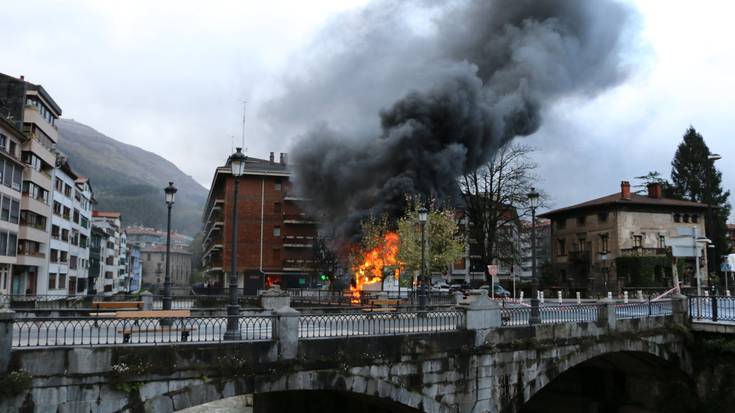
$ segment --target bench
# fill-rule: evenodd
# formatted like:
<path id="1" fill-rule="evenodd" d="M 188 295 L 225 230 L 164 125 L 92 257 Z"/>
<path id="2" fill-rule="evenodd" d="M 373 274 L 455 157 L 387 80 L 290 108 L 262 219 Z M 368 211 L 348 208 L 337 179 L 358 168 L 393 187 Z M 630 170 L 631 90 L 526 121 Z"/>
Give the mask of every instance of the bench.
<path id="1" fill-rule="evenodd" d="M 98 301 L 92 303 L 92 308 L 95 309 L 99 314 L 99 310 L 143 310 L 143 301 Z"/>
<path id="2" fill-rule="evenodd" d="M 120 319 L 136 319 L 133 325 L 138 325 L 138 318 L 156 318 L 163 319 L 186 318 L 191 316 L 191 310 L 149 310 L 145 311 L 135 311 L 137 312 L 126 311 L 115 313 L 115 318 Z M 132 334 L 137 333 L 146 333 L 150 332 L 159 333 L 181 332 L 181 342 L 187 342 L 191 331 L 196 330 L 194 327 L 178 327 L 161 326 L 151 329 L 144 329 L 129 327 L 125 327 L 116 331 L 123 336 L 123 343 L 129 343 Z"/>

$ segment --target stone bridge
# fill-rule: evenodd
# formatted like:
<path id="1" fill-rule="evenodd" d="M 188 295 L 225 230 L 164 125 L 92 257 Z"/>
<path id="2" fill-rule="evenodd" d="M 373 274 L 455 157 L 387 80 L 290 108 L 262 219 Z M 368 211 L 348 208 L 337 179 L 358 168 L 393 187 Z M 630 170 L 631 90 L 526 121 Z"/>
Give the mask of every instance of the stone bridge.
<path id="1" fill-rule="evenodd" d="M 179 411 L 308 412 L 479 412 L 596 411 L 595 406 L 613 397 L 621 408 L 629 406 L 628 411 L 677 411 L 675 405 L 668 410 L 660 408 L 682 389 L 667 387 L 673 377 L 686 389 L 690 381 L 691 361 L 685 346 L 687 307 L 685 299 L 674 299 L 672 315 L 617 319 L 614 303 L 600 304 L 595 321 L 502 327 L 500 308 L 485 298 L 464 307 L 464 325 L 455 331 L 383 336 L 298 339 L 297 314 L 280 321 L 272 340 L 251 342 L 56 347 L 17 349 L 12 350 L 0 400 L 0 411 L 43 412 L 165 412 Z M 581 406 L 581 410 L 566 410 L 554 407 L 559 394 Z"/>

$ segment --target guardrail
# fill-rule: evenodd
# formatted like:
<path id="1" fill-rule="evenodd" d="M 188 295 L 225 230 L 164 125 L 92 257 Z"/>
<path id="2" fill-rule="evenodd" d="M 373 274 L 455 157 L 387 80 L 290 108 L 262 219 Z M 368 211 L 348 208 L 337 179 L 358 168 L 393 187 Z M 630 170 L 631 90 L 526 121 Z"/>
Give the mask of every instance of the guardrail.
<path id="1" fill-rule="evenodd" d="M 19 318 L 14 321 L 12 343 L 13 347 L 65 346 L 86 346 L 120 344 L 158 344 L 188 342 L 221 342 L 227 327 L 227 317 L 190 317 L 168 319 L 173 321 L 172 326 L 161 326 L 161 318 L 133 318 L 123 319 L 80 317 L 72 318 Z M 270 340 L 272 333 L 272 316 L 268 315 L 239 316 L 240 329 L 243 341 L 253 341 Z"/>
<path id="2" fill-rule="evenodd" d="M 654 301 L 650 300 L 645 302 L 638 302 L 616 305 L 616 317 L 619 319 L 623 319 L 642 318 L 654 316 L 668 315 L 672 314 L 673 308 L 670 300 L 666 300 Z"/>
<path id="3" fill-rule="evenodd" d="M 725 296 L 689 296 L 689 312 L 691 320 L 722 322 L 735 322 L 735 297 Z"/>
<path id="4" fill-rule="evenodd" d="M 366 313 L 326 314 L 302 314 L 299 318 L 299 339 L 365 336 L 396 335 L 453 331 L 462 329 L 465 325 L 465 313 L 457 310 L 431 311 L 419 311 L 386 311 Z"/>
<path id="5" fill-rule="evenodd" d="M 599 305 L 593 304 L 595 305 L 582 304 L 584 305 L 571 305 L 549 306 L 543 306 L 539 308 L 541 324 L 555 324 L 573 322 L 592 322 L 598 320 Z"/>

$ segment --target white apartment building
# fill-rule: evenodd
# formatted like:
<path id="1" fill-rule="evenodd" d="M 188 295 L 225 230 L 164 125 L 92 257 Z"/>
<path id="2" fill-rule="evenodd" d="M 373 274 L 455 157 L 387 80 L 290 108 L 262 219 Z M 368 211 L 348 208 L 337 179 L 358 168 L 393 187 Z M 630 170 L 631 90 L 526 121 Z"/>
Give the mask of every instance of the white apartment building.
<path id="1" fill-rule="evenodd" d="M 0 294 L 19 294 L 23 292 L 20 287 L 11 283 L 11 276 L 14 267 L 17 263 L 17 244 L 20 225 L 20 209 L 21 189 L 19 184 L 13 186 L 13 178 L 17 175 L 19 179 L 22 174 L 23 165 L 19 159 L 21 143 L 25 140 L 25 136 L 10 123 L 0 117 L 0 177 L 0 227 Z M 5 177 L 11 178 L 6 185 Z"/>
<path id="2" fill-rule="evenodd" d="M 48 293 L 54 295 L 63 295 L 67 296 L 82 295 L 86 294 L 89 263 L 89 247 L 93 198 L 91 187 L 87 179 L 76 174 L 64 157 L 59 156 L 54 176 L 54 186 L 52 198 L 52 209 L 50 249 L 48 271 Z"/>
<path id="3" fill-rule="evenodd" d="M 3 184 L 21 192 L 20 206 L 20 226 L 18 231 L 16 264 L 12 267 L 12 294 L 47 294 L 49 284 L 47 279 L 48 253 L 51 208 L 50 204 L 53 170 L 56 163 L 55 147 L 58 140 L 58 132 L 54 121 L 61 116 L 61 109 L 42 86 L 25 81 L 23 77 L 17 78 L 0 73 L 0 115 L 26 136 L 20 145 L 21 157 L 24 167 L 7 167 L 14 164 L 6 162 L 3 171 Z M 11 199 L 10 213 L 14 205 Z"/>
<path id="4" fill-rule="evenodd" d="M 111 295 L 120 292 L 126 292 L 125 288 L 127 281 L 127 272 L 125 263 L 126 253 L 126 242 L 124 230 L 122 228 L 122 218 L 120 212 L 93 211 L 92 218 L 92 224 L 106 234 L 101 240 L 100 251 L 100 266 L 101 266 L 99 278 L 96 283 L 96 291 L 105 295 Z"/>

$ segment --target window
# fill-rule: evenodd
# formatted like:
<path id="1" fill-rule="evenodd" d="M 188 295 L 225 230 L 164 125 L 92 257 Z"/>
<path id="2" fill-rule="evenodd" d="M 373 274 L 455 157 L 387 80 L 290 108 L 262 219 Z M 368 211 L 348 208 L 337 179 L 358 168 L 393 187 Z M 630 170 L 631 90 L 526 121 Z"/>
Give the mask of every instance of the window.
<path id="1" fill-rule="evenodd" d="M 85 217 L 81 217 L 81 226 L 86 229 L 89 225 L 89 222 L 87 218 Z"/>
<path id="2" fill-rule="evenodd" d="M 59 226 L 55 225 L 52 225 L 52 228 L 51 235 L 53 239 L 59 239 L 60 234 L 60 230 Z"/>
<path id="3" fill-rule="evenodd" d="M 68 252 L 64 251 L 60 251 L 59 254 L 59 262 L 63 263 L 67 263 L 68 261 Z"/>
<path id="4" fill-rule="evenodd" d="M 75 208 L 73 211 L 73 222 L 77 224 L 79 224 L 80 219 L 80 215 L 79 210 Z"/>
<path id="5" fill-rule="evenodd" d="M 56 249 L 51 249 L 50 252 L 50 262 L 54 263 L 58 262 L 58 250 Z"/>
<path id="6" fill-rule="evenodd" d="M 146 254 L 147 256 L 146 260 L 149 261 L 151 261 L 151 254 L 149 253 Z"/>
<path id="7" fill-rule="evenodd" d="M 9 221 L 10 213 L 11 202 L 10 198 L 4 196 L 2 200 L 2 207 L 0 211 L 0 218 L 4 221 Z"/>
<path id="8" fill-rule="evenodd" d="M 6 135 L 0 133 L 0 149 L 5 150 L 7 143 L 7 139 Z"/>
<path id="9" fill-rule="evenodd" d="M 63 182 L 59 177 L 55 178 L 55 190 L 60 193 L 64 192 L 63 191 L 63 186 L 64 186 Z"/>
<path id="10" fill-rule="evenodd" d="M 565 240 L 563 239 L 559 239 L 557 245 L 557 252 L 559 256 L 563 256 L 566 255 L 565 244 Z"/>
<path id="11" fill-rule="evenodd" d="M 69 268 L 72 269 L 77 269 L 77 265 L 78 257 L 73 255 L 69 257 Z"/>
<path id="12" fill-rule="evenodd" d="M 43 161 L 36 155 L 31 152 L 24 151 L 22 154 L 22 161 L 32 169 L 38 172 L 42 172 L 43 166 Z"/>
<path id="13" fill-rule="evenodd" d="M 17 252 L 17 234 L 11 233 L 9 233 L 8 240 L 7 256 L 16 256 Z"/>
<path id="14" fill-rule="evenodd" d="M 49 273 L 49 278 L 48 289 L 53 290 L 51 289 L 56 289 L 56 274 L 54 273 Z"/>
<path id="15" fill-rule="evenodd" d="M 633 238 L 633 248 L 642 248 L 643 244 L 643 236 L 641 235 L 634 235 Z"/>
<path id="16" fill-rule="evenodd" d="M 11 184 L 12 189 L 19 191 L 21 190 L 22 182 L 22 168 L 19 166 L 14 164 L 13 167 L 14 174 L 13 172 L 12 186 Z"/>
<path id="17" fill-rule="evenodd" d="M 88 237 L 82 234 L 80 234 L 79 237 L 79 246 L 82 248 L 87 248 L 88 242 Z"/>
<path id="18" fill-rule="evenodd" d="M 8 233 L 4 231 L 0 232 L 0 255 L 7 255 L 6 253 L 8 245 Z"/>
<path id="19" fill-rule="evenodd" d="M 675 223 L 677 223 L 681 222 L 681 218 L 680 214 L 676 213 L 678 214 L 674 214 L 673 218 Z"/>
<path id="20" fill-rule="evenodd" d="M 16 224 L 20 223 L 20 203 L 16 200 L 11 200 L 10 218 L 10 222 Z"/>
<path id="21" fill-rule="evenodd" d="M 600 252 L 605 254 L 609 252 L 608 245 L 609 238 L 608 234 L 601 234 L 600 237 Z"/>
<path id="22" fill-rule="evenodd" d="M 684 214 L 683 217 L 683 222 L 685 223 L 689 223 L 689 216 L 688 214 Z"/>
<path id="23" fill-rule="evenodd" d="M 61 289 L 65 289 L 66 287 L 66 279 L 67 275 L 64 273 L 60 273 L 59 275 L 58 284 L 58 288 Z"/>
<path id="24" fill-rule="evenodd" d="M 67 220 L 69 220 L 71 215 L 71 211 L 69 207 L 64 206 L 63 209 L 63 218 Z"/>
<path id="25" fill-rule="evenodd" d="M 16 157 L 16 144 L 14 141 L 10 141 L 8 151 L 11 156 Z"/>
<path id="26" fill-rule="evenodd" d="M 666 244 L 666 239 L 665 235 L 659 235 L 658 240 L 658 248 L 660 249 L 664 249 L 667 247 Z"/>
<path id="27" fill-rule="evenodd" d="M 64 190 L 64 195 L 67 197 L 71 198 L 72 188 L 70 185 L 66 184 L 65 183 Z"/>
<path id="28" fill-rule="evenodd" d="M 274 226 L 273 231 L 273 236 L 278 237 L 281 235 L 281 230 L 280 226 Z"/>
<path id="29" fill-rule="evenodd" d="M 598 222 L 601 223 L 606 223 L 608 220 L 608 212 L 601 212 L 603 213 L 598 213 Z"/>
<path id="30" fill-rule="evenodd" d="M 580 216 L 576 218 L 577 222 L 577 226 L 585 226 L 586 222 L 586 216 Z"/>
<path id="31" fill-rule="evenodd" d="M 56 201 L 54 201 L 53 206 L 53 213 L 56 215 L 61 215 L 62 209 L 62 207 L 60 203 Z"/>
<path id="32" fill-rule="evenodd" d="M 71 233 L 70 243 L 75 246 L 78 246 L 79 244 L 79 232 L 75 230 L 72 230 Z"/>
<path id="33" fill-rule="evenodd" d="M 694 214 L 692 215 L 691 216 L 691 222 L 694 223 L 698 223 L 698 215 Z"/>
<path id="34" fill-rule="evenodd" d="M 278 178 L 276 178 L 274 185 L 274 190 L 279 191 L 281 191 L 282 187 L 281 184 L 281 180 Z"/>
<path id="35" fill-rule="evenodd" d="M 69 230 L 67 229 L 62 229 L 61 232 L 61 240 L 67 242 L 69 241 Z"/>

